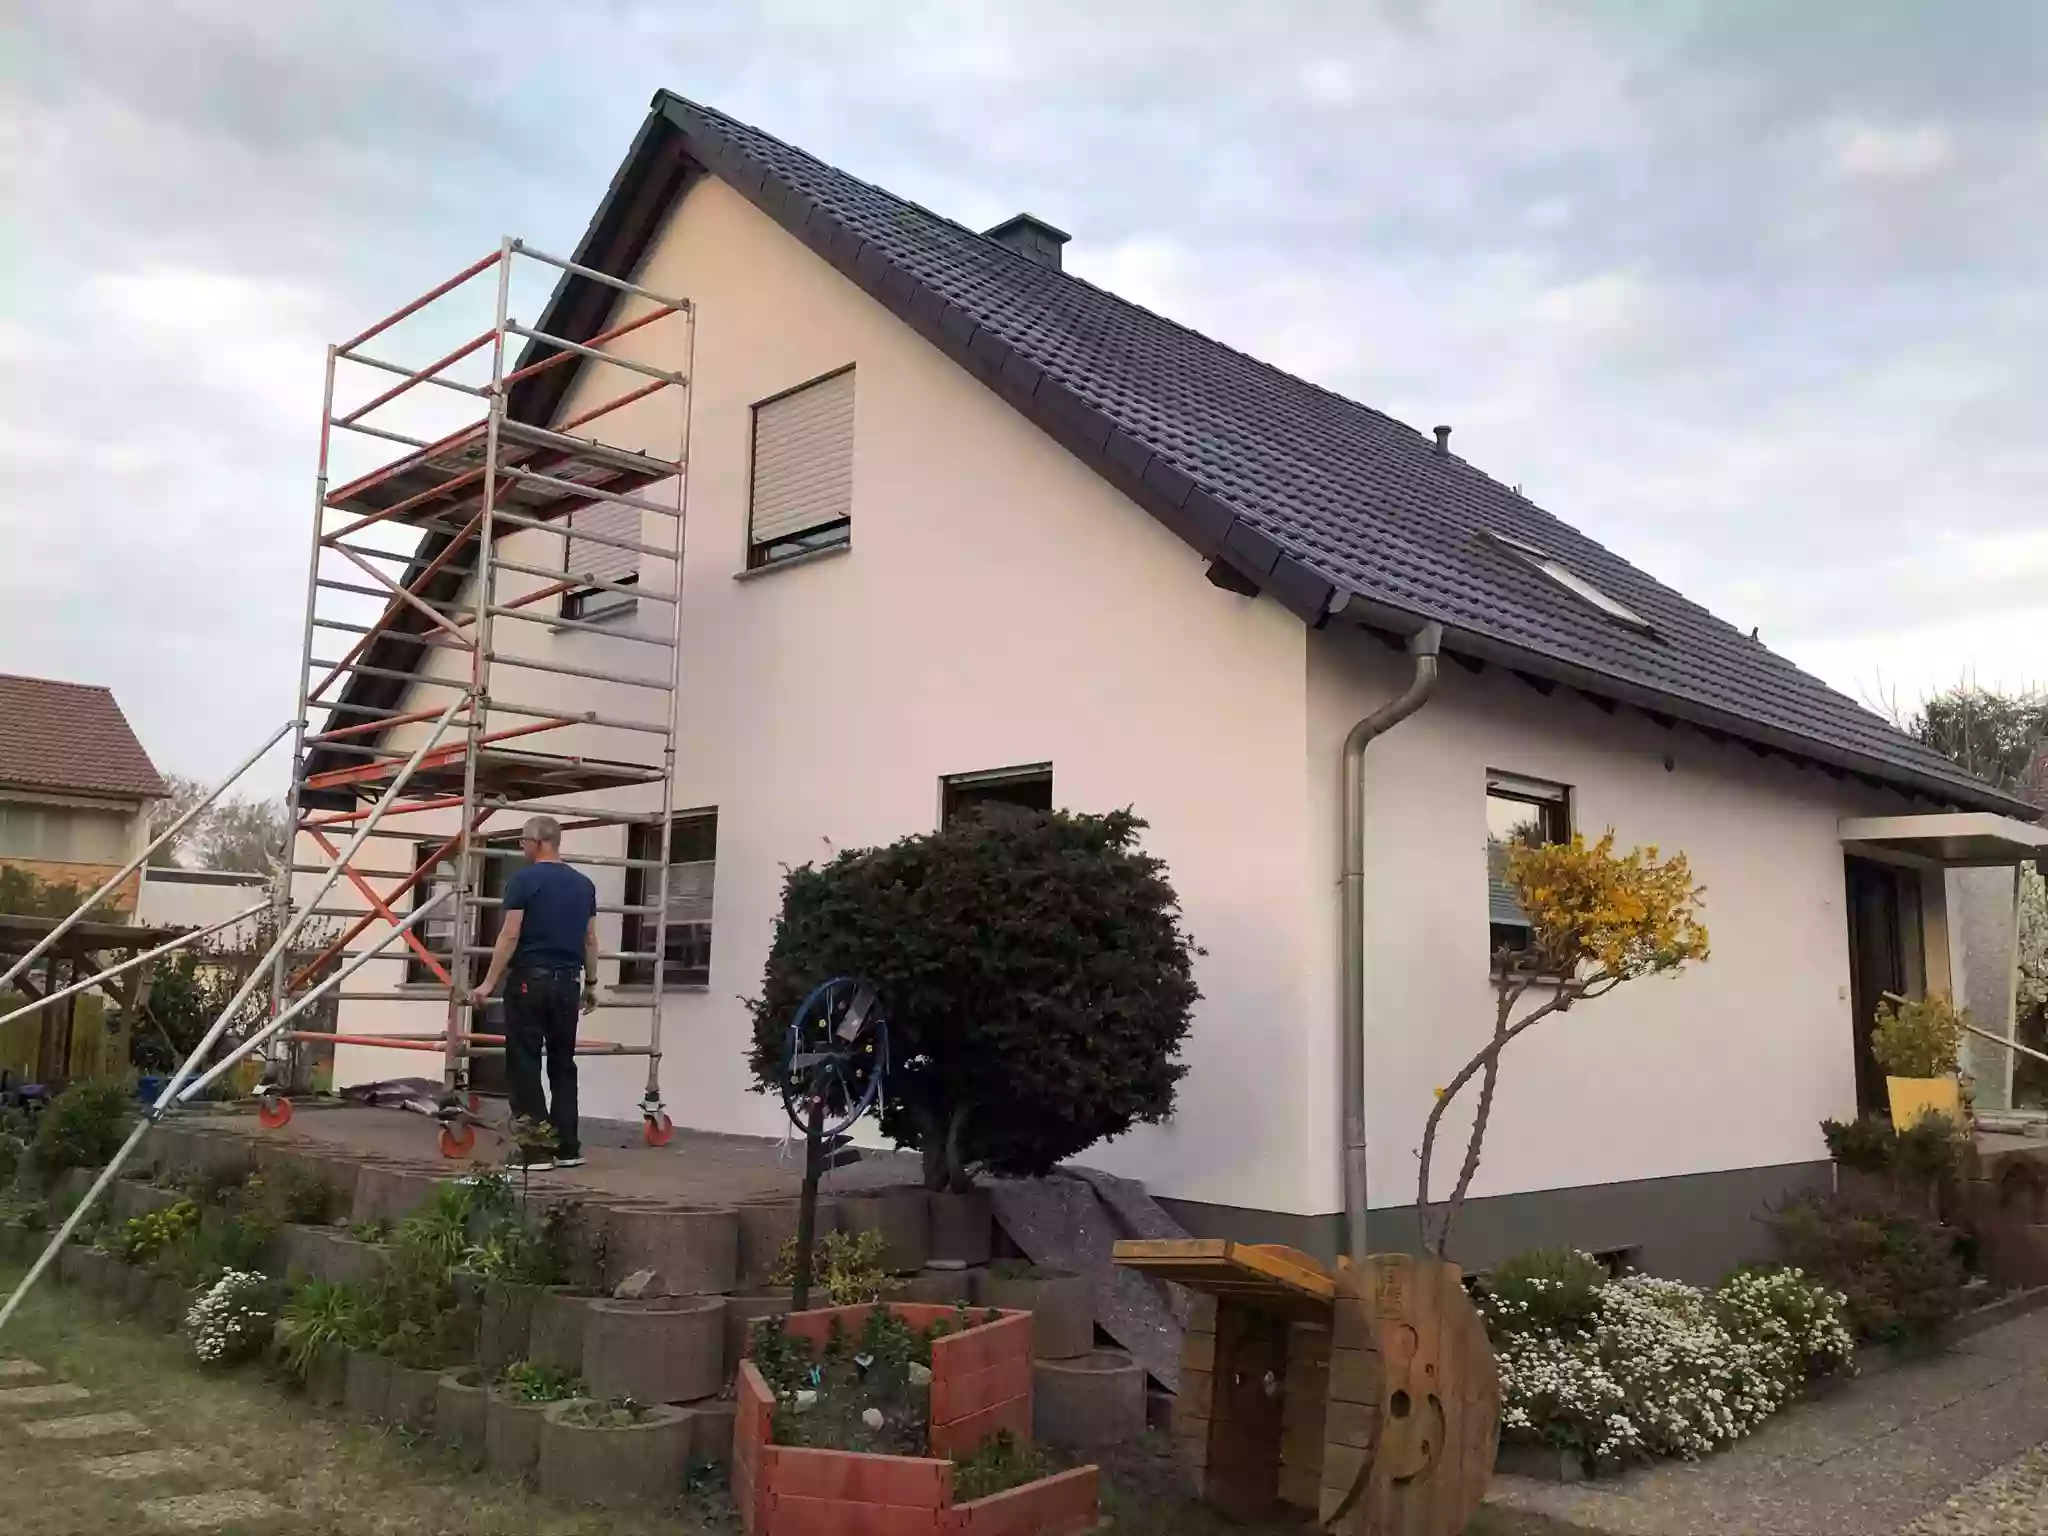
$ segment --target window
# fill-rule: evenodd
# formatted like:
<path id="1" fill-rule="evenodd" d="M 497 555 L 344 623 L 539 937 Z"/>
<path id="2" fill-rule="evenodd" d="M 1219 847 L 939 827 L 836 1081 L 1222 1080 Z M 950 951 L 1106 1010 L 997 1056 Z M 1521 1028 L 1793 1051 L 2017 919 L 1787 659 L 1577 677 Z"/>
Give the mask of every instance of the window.
<path id="1" fill-rule="evenodd" d="M 0 856 L 61 862 L 121 864 L 130 856 L 132 819 L 127 813 L 77 807 L 0 801 Z"/>
<path id="2" fill-rule="evenodd" d="M 1485 538 L 1509 551 L 1556 584 L 1616 622 L 1642 633 L 1654 635 L 1655 631 L 1649 621 L 1606 593 L 1559 561 L 1538 548 L 1508 537 L 1489 533 Z"/>
<path id="3" fill-rule="evenodd" d="M 581 578 L 630 587 L 638 583 L 640 557 L 638 551 L 598 540 L 642 540 L 642 522 L 640 509 L 603 501 L 573 508 L 568 517 L 566 568 L 572 579 Z M 631 614 L 636 608 L 635 596 L 596 585 L 572 589 L 563 595 L 561 617 L 586 622 Z"/>
<path id="4" fill-rule="evenodd" d="M 427 950 L 452 974 L 453 937 L 456 914 L 454 899 L 449 899 L 412 930 Z M 434 897 L 453 890 L 455 882 L 454 857 L 452 853 L 429 874 L 421 878 L 412 887 L 409 911 L 416 911 Z M 438 985 L 440 980 L 412 946 L 401 942 L 405 959 L 405 983 Z M 413 859 L 415 873 L 424 867 L 440 847 L 441 840 L 415 843 Z"/>
<path id="5" fill-rule="evenodd" d="M 753 406 L 748 567 L 757 568 L 821 549 L 848 545 L 851 527 L 851 485 L 854 403 L 854 369 L 850 367 Z"/>
<path id="6" fill-rule="evenodd" d="M 949 825 L 964 812 L 977 807 L 1007 806 L 1032 811 L 1046 812 L 1052 809 L 1052 766 L 1048 763 L 1015 768 L 951 776 L 942 779 L 941 826 Z"/>
<path id="7" fill-rule="evenodd" d="M 1530 948 L 1531 924 L 1506 880 L 1508 854 L 1513 847 L 1568 843 L 1571 837 L 1570 792 L 1567 787 L 1490 771 L 1487 786 L 1487 843 L 1489 955 L 1505 949 L 1521 954 Z"/>
<path id="8" fill-rule="evenodd" d="M 709 985 L 718 811 L 709 809 L 676 815 L 671 824 L 667 856 L 667 920 L 663 972 L 663 986 Z M 627 907 L 655 906 L 659 901 L 661 870 L 630 866 L 625 879 Z M 625 920 L 623 950 L 648 954 L 654 947 L 657 927 L 655 914 L 629 913 Z M 628 831 L 627 857 L 650 861 L 660 857 L 657 827 L 633 826 Z M 621 961 L 620 984 L 648 986 L 652 976 L 652 963 L 643 959 Z"/>

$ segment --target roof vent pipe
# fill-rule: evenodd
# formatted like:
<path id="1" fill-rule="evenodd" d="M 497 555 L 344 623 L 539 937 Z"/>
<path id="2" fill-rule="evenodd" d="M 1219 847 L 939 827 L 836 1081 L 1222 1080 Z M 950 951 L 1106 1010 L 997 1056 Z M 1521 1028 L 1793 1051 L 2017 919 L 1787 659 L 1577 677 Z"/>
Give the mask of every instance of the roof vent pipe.
<path id="1" fill-rule="evenodd" d="M 1439 454 L 1448 454 L 1451 434 L 1453 429 L 1450 425 L 1441 424 L 1434 427 L 1435 445 L 1435 451 Z"/>
<path id="2" fill-rule="evenodd" d="M 1443 630 L 1441 623 L 1429 622 L 1409 638 L 1408 648 L 1414 662 L 1410 685 L 1401 696 L 1353 726 L 1344 743 L 1342 769 L 1342 837 L 1343 993 L 1340 1067 L 1344 1134 L 1342 1177 L 1348 1253 L 1354 1264 L 1363 1264 L 1367 1255 L 1367 1146 L 1364 1093 L 1365 1045 L 1364 831 L 1363 772 L 1365 752 L 1370 743 L 1416 712 L 1427 702 L 1436 687 Z"/>

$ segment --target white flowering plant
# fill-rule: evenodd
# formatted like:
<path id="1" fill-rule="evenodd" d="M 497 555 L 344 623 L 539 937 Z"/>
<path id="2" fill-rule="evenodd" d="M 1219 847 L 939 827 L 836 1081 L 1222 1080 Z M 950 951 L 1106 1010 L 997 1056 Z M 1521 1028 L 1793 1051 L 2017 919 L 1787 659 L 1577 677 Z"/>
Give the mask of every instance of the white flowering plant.
<path id="1" fill-rule="evenodd" d="M 200 1363 L 222 1365 L 239 1363 L 259 1355 L 271 1337 L 278 1311 L 273 1281 L 261 1272 L 231 1269 L 223 1273 L 190 1308 L 183 1323 Z"/>
<path id="2" fill-rule="evenodd" d="M 1599 1264 L 1588 1255 L 1561 1255 L 1529 1272 L 1526 1267 L 1498 1290 L 1483 1287 L 1477 1297 L 1495 1349 L 1501 1383 L 1503 1438 L 1576 1450 L 1596 1465 L 1672 1456 L 1695 1459 L 1739 1438 L 1800 1395 L 1811 1378 L 1852 1370 L 1853 1342 L 1844 1321 L 1844 1299 L 1792 1270 L 1738 1272 L 1712 1291 L 1640 1274 L 1589 1284 L 1585 1276 Z"/>

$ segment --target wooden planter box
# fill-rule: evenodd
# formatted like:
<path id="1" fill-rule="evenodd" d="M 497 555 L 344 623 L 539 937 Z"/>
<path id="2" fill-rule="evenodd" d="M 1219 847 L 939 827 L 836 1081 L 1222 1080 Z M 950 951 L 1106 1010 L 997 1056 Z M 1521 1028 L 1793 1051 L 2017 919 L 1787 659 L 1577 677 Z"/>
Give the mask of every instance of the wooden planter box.
<path id="1" fill-rule="evenodd" d="M 797 1536 L 818 1531 L 928 1532 L 1014 1536 L 1064 1536 L 1092 1529 L 1097 1520 L 1097 1468 L 1087 1466 L 965 1505 L 954 1505 L 952 1454 L 970 1452 L 1004 1429 L 1028 1444 L 1031 1425 L 1030 1314 L 1007 1311 L 1000 1320 L 933 1341 L 930 1458 L 895 1457 L 772 1444 L 773 1395 L 751 1359 L 742 1363 L 738 1378 L 731 1472 L 733 1495 L 749 1536 Z M 866 1305 L 791 1313 L 787 1330 L 823 1349 L 836 1317 L 852 1333 L 872 1308 Z M 950 1307 L 895 1303 L 890 1311 L 919 1330 L 955 1314 Z"/>

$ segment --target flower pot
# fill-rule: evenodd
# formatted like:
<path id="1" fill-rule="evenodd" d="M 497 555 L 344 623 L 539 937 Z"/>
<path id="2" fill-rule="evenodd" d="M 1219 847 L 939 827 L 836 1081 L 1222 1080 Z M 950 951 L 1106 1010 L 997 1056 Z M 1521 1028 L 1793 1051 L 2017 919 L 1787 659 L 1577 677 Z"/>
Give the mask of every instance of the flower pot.
<path id="1" fill-rule="evenodd" d="M 692 1452 L 694 1422 L 679 1410 L 659 1405 L 643 1410 L 644 1417 L 634 1424 L 601 1426 L 576 1422 L 580 1416 L 602 1406 L 590 1401 L 574 1400 L 549 1406 L 543 1420 L 538 1461 L 538 1486 L 544 1495 L 568 1504 L 614 1508 L 670 1502 L 681 1492 Z"/>
<path id="2" fill-rule="evenodd" d="M 391 1362 L 385 1357 L 366 1350 L 349 1349 L 345 1372 L 344 1409 L 349 1419 L 367 1423 L 382 1422 L 388 1416 Z"/>
<path id="3" fill-rule="evenodd" d="M 648 1294 L 679 1296 L 724 1294 L 734 1288 L 738 1271 L 739 1215 L 733 1208 L 672 1206 L 647 1203 L 613 1205 L 606 1213 L 605 1288 L 612 1289 L 637 1271 L 653 1271 L 654 1283 Z"/>
<path id="4" fill-rule="evenodd" d="M 484 1373 L 474 1368 L 443 1374 L 438 1381 L 435 1419 L 436 1435 L 473 1469 L 483 1466 L 486 1449 L 486 1425 L 490 1386 Z"/>
<path id="5" fill-rule="evenodd" d="M 940 1267 L 964 1267 L 986 1264 L 991 1256 L 993 1233 L 992 1197 L 987 1189 L 971 1189 L 963 1193 L 940 1191 L 929 1194 L 929 1246 L 927 1264 Z"/>
<path id="6" fill-rule="evenodd" d="M 532 1316 L 542 1288 L 492 1278 L 485 1282 L 478 1327 L 477 1358 L 479 1366 L 494 1379 L 508 1365 L 527 1357 Z"/>
<path id="7" fill-rule="evenodd" d="M 722 1297 L 653 1298 L 643 1302 L 600 1300 L 587 1310 L 579 1366 L 591 1396 L 605 1400 L 629 1398 L 642 1403 L 670 1403 L 703 1400 L 717 1394 L 726 1383 L 724 1301 Z"/>
<path id="8" fill-rule="evenodd" d="M 485 1465 L 493 1475 L 511 1481 L 522 1481 L 532 1476 L 538 1464 L 542 1425 L 546 1412 L 554 1404 L 524 1402 L 510 1397 L 495 1389 L 486 1398 Z"/>
<path id="9" fill-rule="evenodd" d="M 1072 1359 L 1035 1361 L 1032 1367 L 1033 1434 L 1036 1438 L 1059 1445 L 1093 1448 L 1127 1443 L 1141 1435 L 1146 1426 L 1145 1371 L 1128 1354 L 1113 1350 L 1098 1350 Z"/>
<path id="10" fill-rule="evenodd" d="M 387 1366 L 385 1395 L 386 1407 L 385 1416 L 391 1423 L 416 1432 L 427 1432 L 434 1427 L 440 1381 L 443 1371 L 439 1368 L 415 1368 L 392 1361 Z"/>
<path id="11" fill-rule="evenodd" d="M 1029 1311 L 1032 1315 L 1032 1358 L 1042 1360 L 1072 1359 L 1091 1353 L 1094 1346 L 1095 1326 L 1092 1290 L 1087 1278 L 1077 1273 L 1057 1270 L 1034 1270 L 1007 1278 L 992 1269 L 983 1281 L 983 1298 L 986 1304 L 1000 1309 Z"/>
<path id="12" fill-rule="evenodd" d="M 1905 1131 L 1930 1113 L 1943 1114 L 1960 1127 L 1960 1084 L 1954 1075 L 1934 1078 L 1905 1078 L 1888 1076 L 1886 1080 L 1892 1120 L 1896 1130 Z"/>

